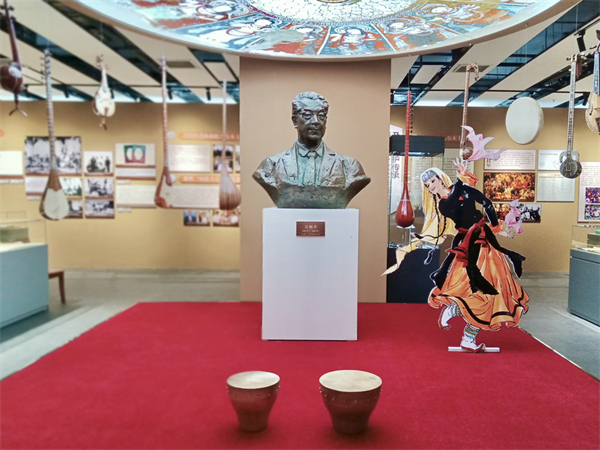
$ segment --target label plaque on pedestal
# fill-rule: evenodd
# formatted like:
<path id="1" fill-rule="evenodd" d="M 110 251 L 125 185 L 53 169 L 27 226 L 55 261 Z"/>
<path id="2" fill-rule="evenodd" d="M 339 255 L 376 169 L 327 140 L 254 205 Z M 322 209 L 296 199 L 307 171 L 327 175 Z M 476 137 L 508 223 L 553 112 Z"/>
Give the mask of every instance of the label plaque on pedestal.
<path id="1" fill-rule="evenodd" d="M 358 235 L 359 213 L 357 209 L 288 209 L 268 208 L 263 211 L 263 309 L 262 338 L 266 340 L 357 340 L 358 257 Z"/>

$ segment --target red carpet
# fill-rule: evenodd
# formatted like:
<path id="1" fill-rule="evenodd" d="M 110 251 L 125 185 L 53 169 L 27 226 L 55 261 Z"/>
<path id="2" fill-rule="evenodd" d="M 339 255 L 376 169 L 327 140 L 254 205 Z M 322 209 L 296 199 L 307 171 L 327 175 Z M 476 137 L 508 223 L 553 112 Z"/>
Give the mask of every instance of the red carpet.
<path id="1" fill-rule="evenodd" d="M 310 448 L 509 449 L 600 448 L 600 383 L 517 328 L 481 334 L 483 343 L 502 347 L 500 354 L 472 354 L 448 353 L 447 347 L 459 344 L 463 326 L 460 319 L 454 319 L 452 329 L 444 332 L 437 327 L 438 312 L 425 305 L 389 304 L 359 304 L 359 342 L 264 342 L 260 340 L 261 305 L 257 303 L 149 303 L 135 306 L 0 383 L 1 395 L 1 448 L 54 449 L 133 449 Z M 347 368 L 371 371 L 383 378 L 383 392 L 366 433 L 355 438 L 336 435 L 319 394 L 318 378 L 327 371 Z M 281 375 L 281 388 L 266 431 L 254 434 L 238 431 L 236 418 L 226 393 L 226 377 L 245 370 L 268 370 Z"/>

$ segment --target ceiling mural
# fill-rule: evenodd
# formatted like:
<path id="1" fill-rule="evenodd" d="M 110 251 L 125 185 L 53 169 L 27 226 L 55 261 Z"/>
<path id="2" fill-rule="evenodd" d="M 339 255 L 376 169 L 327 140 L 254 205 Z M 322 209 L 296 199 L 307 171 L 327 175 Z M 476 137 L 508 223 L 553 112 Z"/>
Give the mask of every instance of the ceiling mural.
<path id="1" fill-rule="evenodd" d="M 75 0 L 97 13 L 134 28 L 205 49 L 274 57 L 327 59 L 361 57 L 382 57 L 434 50 L 438 48 L 458 45 L 512 28 L 557 4 L 558 0 L 445 1 L 409 0 L 297 0 L 291 1 L 267 0 Z"/>

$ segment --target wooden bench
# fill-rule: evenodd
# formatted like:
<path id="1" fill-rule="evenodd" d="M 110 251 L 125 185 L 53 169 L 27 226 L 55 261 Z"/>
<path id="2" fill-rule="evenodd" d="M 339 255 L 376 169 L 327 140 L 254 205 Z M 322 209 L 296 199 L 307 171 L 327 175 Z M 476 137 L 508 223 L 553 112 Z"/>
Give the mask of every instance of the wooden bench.
<path id="1" fill-rule="evenodd" d="M 64 270 L 60 269 L 49 269 L 48 279 L 49 278 L 50 279 L 54 278 L 58 278 L 59 282 L 59 288 L 61 301 L 64 305 L 66 302 L 64 282 Z"/>

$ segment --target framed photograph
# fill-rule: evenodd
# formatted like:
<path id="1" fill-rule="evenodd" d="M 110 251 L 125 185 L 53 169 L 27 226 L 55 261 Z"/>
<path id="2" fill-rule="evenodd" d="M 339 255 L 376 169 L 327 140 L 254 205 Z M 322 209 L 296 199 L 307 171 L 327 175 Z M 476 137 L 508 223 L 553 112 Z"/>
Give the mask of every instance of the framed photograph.
<path id="1" fill-rule="evenodd" d="M 109 151 L 84 151 L 84 160 L 85 176 L 101 176 L 112 175 L 114 170 L 113 157 L 113 152 Z"/>
<path id="2" fill-rule="evenodd" d="M 541 223 L 541 218 L 542 204 L 538 203 L 518 203 L 517 206 L 518 209 L 521 214 L 522 221 L 525 223 Z M 494 207 L 496 212 L 497 218 L 500 220 L 505 220 L 507 214 L 511 212 L 510 208 L 509 203 L 494 203 Z"/>
<path id="3" fill-rule="evenodd" d="M 600 222 L 600 205 L 586 205 L 585 208 L 584 213 L 584 217 L 586 221 L 596 221 Z"/>
<path id="4" fill-rule="evenodd" d="M 118 167 L 156 167 L 156 162 L 155 145 L 148 143 L 144 144 L 128 143 L 123 144 L 116 144 L 115 155 L 115 162 Z"/>
<path id="5" fill-rule="evenodd" d="M 105 178 L 85 178 L 85 194 L 86 198 L 91 197 L 107 199 L 114 199 L 114 178 L 103 177 Z"/>
<path id="6" fill-rule="evenodd" d="M 236 145 L 235 148 L 235 169 L 236 173 L 240 173 L 241 167 L 241 149 L 240 145 Z"/>
<path id="7" fill-rule="evenodd" d="M 221 162 L 222 144 L 213 144 L 213 173 L 220 173 L 221 169 Z M 227 145 L 225 155 L 228 174 L 233 172 L 233 145 Z"/>
<path id="8" fill-rule="evenodd" d="M 526 172 L 522 173 L 512 172 L 484 172 L 484 195 L 494 202 L 509 202 L 518 198 L 521 202 L 535 202 L 535 172 Z"/>
<path id="9" fill-rule="evenodd" d="M 64 192 L 67 197 L 83 197 L 83 186 L 82 179 L 78 177 L 60 177 L 61 186 Z"/>
<path id="10" fill-rule="evenodd" d="M 239 209 L 233 211 L 213 210 L 213 214 L 212 218 L 213 226 L 218 226 L 239 227 L 239 216 L 240 214 Z"/>
<path id="11" fill-rule="evenodd" d="M 211 222 L 210 215 L 211 217 L 210 210 L 184 210 L 184 226 L 210 226 Z"/>
<path id="12" fill-rule="evenodd" d="M 55 150 L 59 174 L 68 175 L 81 175 L 82 158 L 81 141 L 81 137 L 57 137 L 55 141 Z M 25 137 L 25 170 L 26 174 L 49 174 L 50 168 L 50 158 L 49 137 Z"/>
<path id="13" fill-rule="evenodd" d="M 68 214 L 66 218 L 83 218 L 83 201 L 81 200 L 68 200 L 69 207 L 69 211 Z"/>
<path id="14" fill-rule="evenodd" d="M 85 199 L 85 218 L 114 218 L 115 214 L 114 200 L 91 200 Z"/>
<path id="15" fill-rule="evenodd" d="M 585 187 L 585 203 L 588 204 L 600 204 L 600 187 Z"/>

